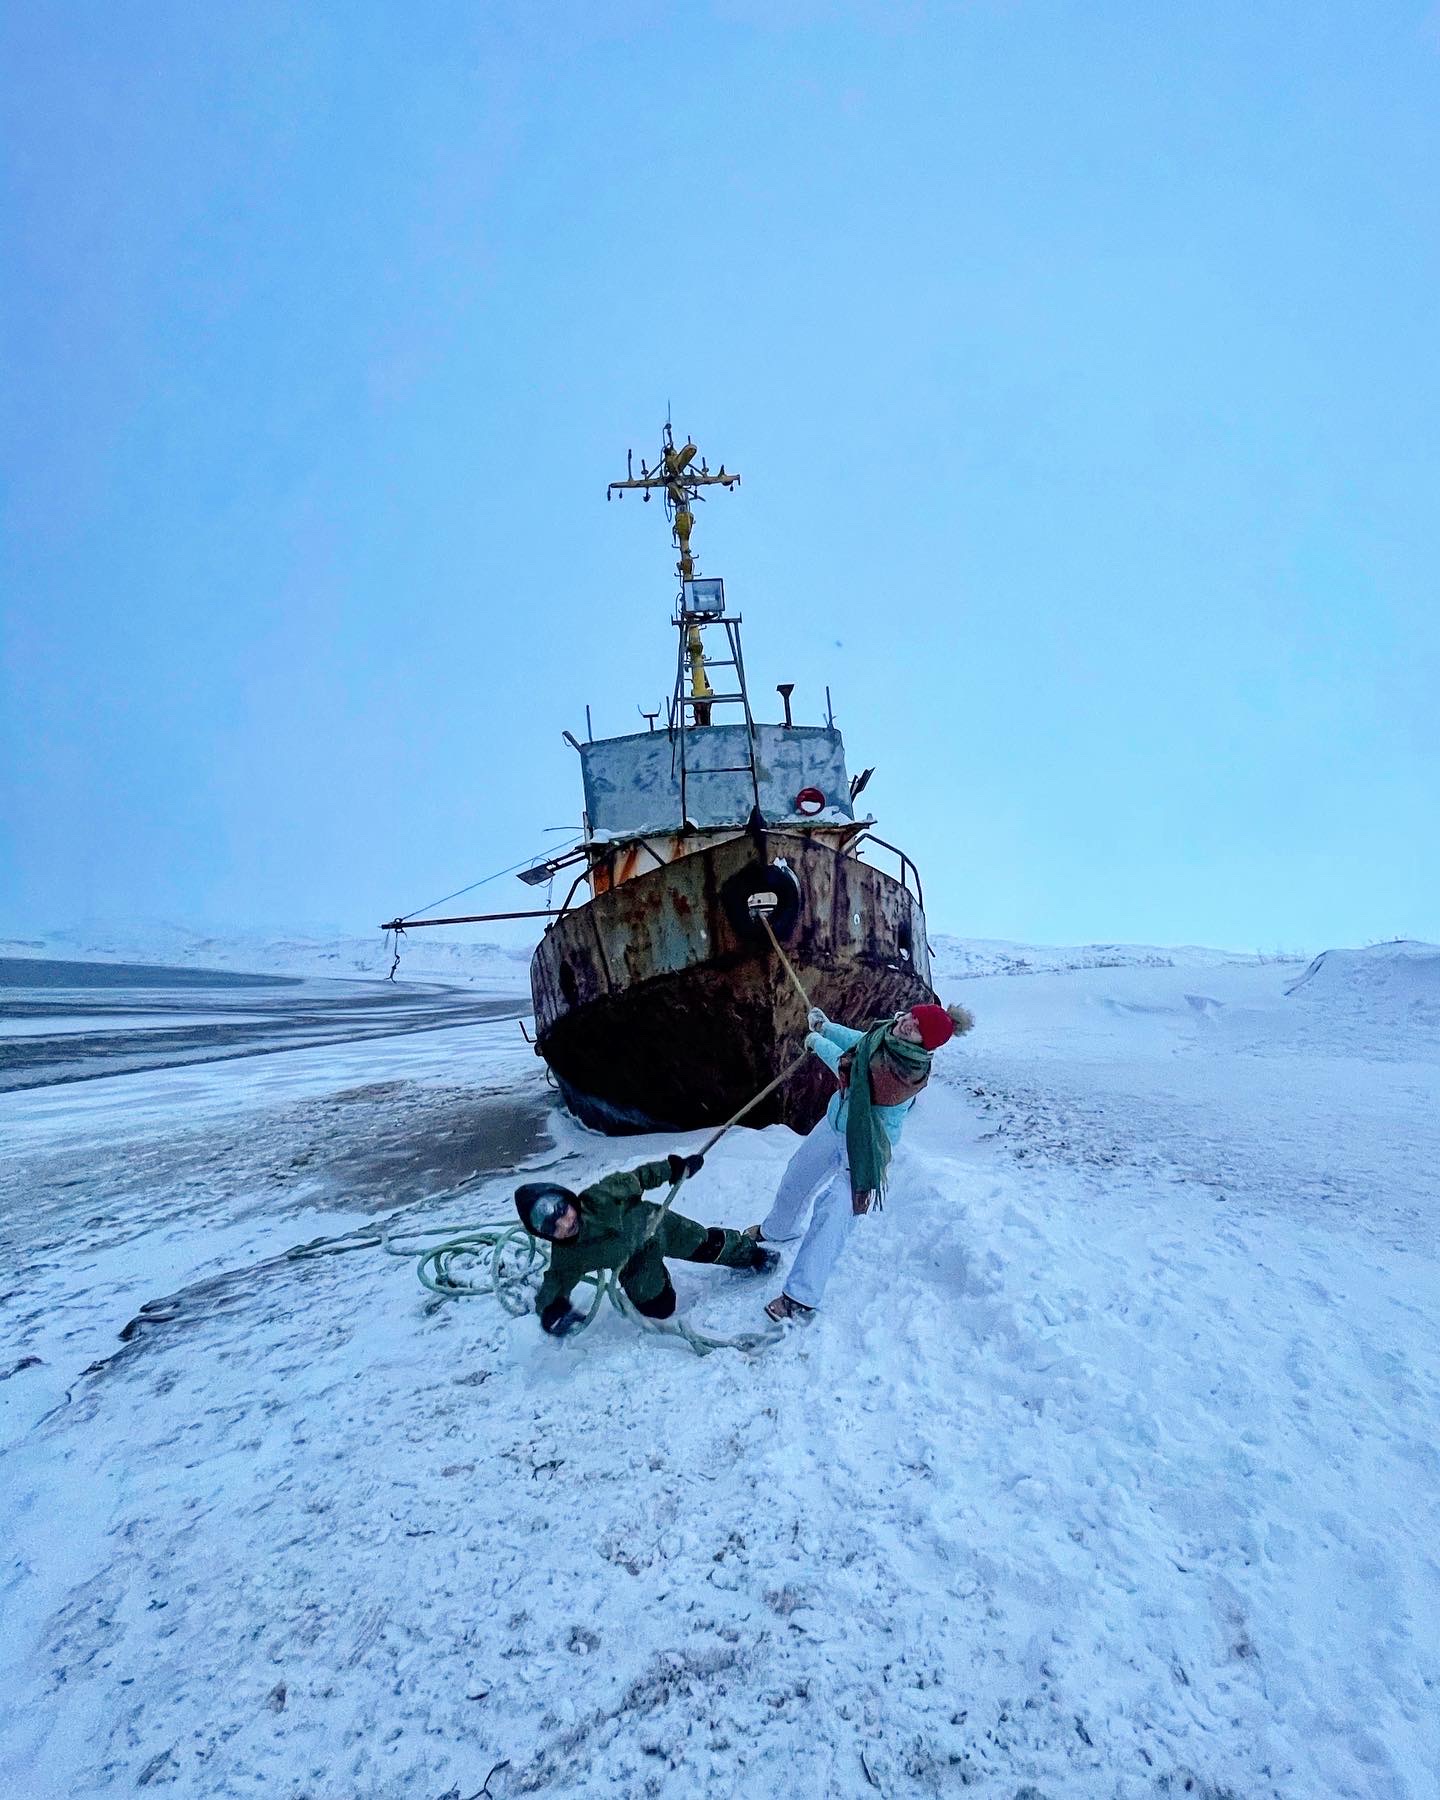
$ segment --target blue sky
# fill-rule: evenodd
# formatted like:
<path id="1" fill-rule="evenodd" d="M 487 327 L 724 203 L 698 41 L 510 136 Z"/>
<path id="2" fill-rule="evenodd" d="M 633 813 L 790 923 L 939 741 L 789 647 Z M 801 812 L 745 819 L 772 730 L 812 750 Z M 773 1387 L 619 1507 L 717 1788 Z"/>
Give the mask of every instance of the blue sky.
<path id="1" fill-rule="evenodd" d="M 745 483 L 702 509 L 695 544 L 743 611 L 753 688 L 795 680 L 797 717 L 818 718 L 826 682 L 882 829 L 921 864 L 933 928 L 973 935 L 1315 949 L 1403 933 L 1440 940 L 1436 576 L 1440 557 L 1440 10 L 1426 4 L 695 4 L 153 4 L 11 6 L 0 44 L 4 115 L 3 685 L 0 920 L 10 930 L 118 916 L 363 928 L 521 857 L 579 814 L 578 769 L 560 729 L 630 730 L 670 685 L 670 550 L 659 509 L 604 504 L 627 450 L 653 451 L 665 413 Z M 529 890 L 502 881 L 482 898 L 522 906 Z"/>

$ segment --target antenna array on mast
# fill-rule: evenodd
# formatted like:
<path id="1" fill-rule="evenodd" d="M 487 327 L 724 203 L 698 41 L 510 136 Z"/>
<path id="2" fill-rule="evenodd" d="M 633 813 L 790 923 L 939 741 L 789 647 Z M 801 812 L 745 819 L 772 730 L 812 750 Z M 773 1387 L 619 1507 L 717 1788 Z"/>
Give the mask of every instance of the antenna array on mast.
<path id="1" fill-rule="evenodd" d="M 668 420 L 664 426 L 662 458 L 651 468 L 642 458 L 640 478 L 633 474 L 633 452 L 627 452 L 627 479 L 607 485 L 607 500 L 628 490 L 641 490 L 647 503 L 654 491 L 661 491 L 679 555 L 676 569 L 683 583 L 694 578 L 694 564 L 690 541 L 695 521 L 692 506 L 701 499 L 700 488 L 714 484 L 732 488 L 741 482 L 738 473 L 727 472 L 723 464 L 712 474 L 703 458 L 697 470 L 693 463 L 698 451 L 692 440 L 677 448 L 674 443 L 672 428 Z"/>

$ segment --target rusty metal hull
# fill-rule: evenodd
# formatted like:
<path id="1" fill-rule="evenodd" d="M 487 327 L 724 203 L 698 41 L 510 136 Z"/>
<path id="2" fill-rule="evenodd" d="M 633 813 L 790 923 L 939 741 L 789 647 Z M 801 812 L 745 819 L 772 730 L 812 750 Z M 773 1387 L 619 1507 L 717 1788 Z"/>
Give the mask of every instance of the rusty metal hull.
<path id="1" fill-rule="evenodd" d="M 806 1026 L 803 1006 L 761 927 L 744 904 L 751 891 L 773 891 L 791 876 L 799 901 L 772 914 L 779 936 L 813 1002 L 841 1021 L 859 1022 L 933 998 L 923 915 L 916 895 L 884 872 L 801 832 L 770 831 L 760 851 L 751 838 L 731 838 L 629 880 L 559 918 L 547 931 L 530 964 L 539 1051 L 552 1069 L 567 1107 L 586 1123 L 608 1133 L 698 1128 L 723 1123 L 801 1049 Z M 814 1059 L 747 1119 L 755 1126 L 779 1122 L 807 1131 L 817 1120 L 834 1085 L 818 1060 Z"/>

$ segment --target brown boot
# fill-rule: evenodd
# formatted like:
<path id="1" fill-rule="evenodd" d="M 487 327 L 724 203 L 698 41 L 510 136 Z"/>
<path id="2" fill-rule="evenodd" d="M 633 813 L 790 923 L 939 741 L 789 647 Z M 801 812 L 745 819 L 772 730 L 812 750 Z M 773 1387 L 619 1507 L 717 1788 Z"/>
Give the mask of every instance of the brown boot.
<path id="1" fill-rule="evenodd" d="M 757 1223 L 744 1228 L 741 1234 L 758 1244 L 764 1241 L 761 1226 Z"/>
<path id="2" fill-rule="evenodd" d="M 803 1305 L 792 1299 L 788 1294 L 782 1293 L 770 1302 L 765 1309 L 766 1315 L 779 1325 L 792 1321 L 800 1323 L 808 1322 L 813 1315 L 814 1309 Z"/>

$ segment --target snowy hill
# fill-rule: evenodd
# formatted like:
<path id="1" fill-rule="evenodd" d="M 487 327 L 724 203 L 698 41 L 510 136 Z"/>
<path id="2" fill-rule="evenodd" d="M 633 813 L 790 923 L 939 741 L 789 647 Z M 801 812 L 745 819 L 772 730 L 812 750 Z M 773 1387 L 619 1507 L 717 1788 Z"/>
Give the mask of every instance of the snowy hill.
<path id="1" fill-rule="evenodd" d="M 379 930 L 364 936 L 310 936 L 260 930 L 212 930 L 156 921 L 135 921 L 57 928 L 26 936 L 0 937 L 0 957 L 48 958 L 58 960 L 140 963 L 172 967 L 349 979 L 385 979 L 393 963 L 393 944 Z M 512 942 L 466 935 L 463 928 L 407 933 L 402 946 L 399 979 L 442 979 L 502 991 L 528 986 L 528 965 L 533 942 L 527 933 Z"/>
<path id="2" fill-rule="evenodd" d="M 1004 940 L 974 939 L 931 933 L 930 944 L 936 975 L 952 979 L 998 974 L 1027 975 L 1093 969 L 1137 967 L 1170 968 L 1179 966 L 1208 967 L 1237 962 L 1248 963 L 1266 960 L 1259 957 L 1192 946 L 1163 948 L 1154 946 L 1103 944 L 1064 947 L 1032 945 Z"/>
<path id="3" fill-rule="evenodd" d="M 861 1223 L 815 1322 L 759 1355 L 698 1358 L 611 1315 L 565 1344 L 483 1298 L 436 1308 L 406 1262 L 371 1249 L 290 1263 L 277 1252 L 387 1215 L 452 1226 L 506 1214 L 515 1158 L 576 1184 L 673 1147 L 670 1139 L 601 1140 L 558 1113 L 514 1021 L 258 1059 L 240 1084 L 226 1064 L 0 1096 L 9 1160 L 0 1197 L 0 1255 L 7 1269 L 0 1403 L 10 1536 L 0 1647 L 12 1676 L 0 1705 L 0 1789 L 37 1797 L 157 1789 L 178 1796 L 579 1796 L 926 1800 L 963 1790 L 1004 1800 L 1433 1800 L 1440 1759 L 1440 1464 L 1433 1438 L 1440 1393 L 1440 1038 L 1414 1024 L 1433 987 L 1432 947 L 1327 953 L 1307 971 L 1219 953 L 1100 945 L 1068 950 L 944 941 L 936 964 L 979 1018 L 974 1034 L 944 1051 L 906 1134 L 886 1209 Z M 756 1218 L 796 1140 L 779 1128 L 728 1136 L 683 1199 L 706 1224 Z M 703 1330 L 748 1330 L 775 1283 L 680 1267 L 680 1304 Z M 143 1302 L 166 1294 L 166 1317 L 119 1341 Z"/>

